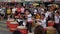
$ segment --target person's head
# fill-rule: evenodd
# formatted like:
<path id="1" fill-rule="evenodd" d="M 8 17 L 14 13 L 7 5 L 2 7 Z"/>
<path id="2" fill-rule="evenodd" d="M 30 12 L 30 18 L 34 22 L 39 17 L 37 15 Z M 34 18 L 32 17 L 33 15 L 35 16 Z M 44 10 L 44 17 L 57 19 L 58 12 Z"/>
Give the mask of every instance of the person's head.
<path id="1" fill-rule="evenodd" d="M 55 7 L 56 6 L 52 5 L 49 7 L 49 11 L 54 11 Z"/>
<path id="2" fill-rule="evenodd" d="M 30 10 L 26 9 L 25 10 L 25 14 L 30 14 Z"/>
<path id="3" fill-rule="evenodd" d="M 40 25 L 39 25 L 35 28 L 34 33 L 35 34 L 44 34 L 44 31 L 42 26 Z"/>
<path id="4" fill-rule="evenodd" d="M 56 11 L 55 16 L 59 16 L 59 12 L 57 12 Z"/>
<path id="5" fill-rule="evenodd" d="M 60 13 L 60 8 L 56 11 Z"/>
<path id="6" fill-rule="evenodd" d="M 43 13 L 41 16 L 41 19 L 44 19 L 45 17 L 45 15 Z"/>

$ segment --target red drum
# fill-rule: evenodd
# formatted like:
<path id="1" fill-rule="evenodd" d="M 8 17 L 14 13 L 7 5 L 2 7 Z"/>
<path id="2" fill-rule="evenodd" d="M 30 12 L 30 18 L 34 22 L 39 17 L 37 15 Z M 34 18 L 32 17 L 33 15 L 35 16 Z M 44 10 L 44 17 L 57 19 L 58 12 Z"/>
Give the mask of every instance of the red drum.
<path id="1" fill-rule="evenodd" d="M 48 21 L 48 26 L 54 26 L 54 22 L 52 21 Z"/>
<path id="2" fill-rule="evenodd" d="M 13 32 L 14 32 L 14 29 L 15 31 L 18 25 L 18 23 L 16 22 L 10 22 L 9 27 L 10 31 Z"/>
<path id="3" fill-rule="evenodd" d="M 21 34 L 28 34 L 28 31 L 26 27 L 24 26 L 18 26 L 19 31 L 23 33 Z"/>
<path id="4" fill-rule="evenodd" d="M 7 26 L 8 28 L 9 26 L 10 21 L 8 21 L 6 22 Z"/>
<path id="5" fill-rule="evenodd" d="M 13 19 L 8 19 L 6 23 L 8 28 L 9 28 L 10 21 L 11 22 L 15 20 Z"/>

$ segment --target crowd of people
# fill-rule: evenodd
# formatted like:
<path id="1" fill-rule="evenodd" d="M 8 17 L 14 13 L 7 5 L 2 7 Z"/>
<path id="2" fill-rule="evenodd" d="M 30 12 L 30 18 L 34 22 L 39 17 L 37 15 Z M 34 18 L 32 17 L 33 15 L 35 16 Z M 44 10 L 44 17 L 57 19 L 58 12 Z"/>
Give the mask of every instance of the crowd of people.
<path id="1" fill-rule="evenodd" d="M 47 5 L 47 7 L 44 5 L 43 4 L 40 4 L 41 5 L 33 6 L 33 5 L 30 5 L 30 6 L 22 6 L 18 4 L 14 6 L 8 6 L 7 4 L 6 6 L 0 6 L 0 20 L 4 20 L 4 19 L 11 19 L 12 18 L 15 19 L 18 23 L 20 27 L 21 25 L 24 26 L 23 22 L 25 21 L 27 23 L 26 26 L 28 29 L 30 33 L 32 32 L 32 27 L 35 27 L 35 25 L 37 25 L 38 24 L 39 26 L 36 27 L 34 31 L 34 34 L 37 34 L 37 33 L 40 34 L 41 33 L 41 34 L 45 34 L 45 32 L 47 27 L 50 27 L 48 26 L 48 23 L 50 21 L 54 22 L 52 24 L 54 23 L 54 25 L 52 27 L 55 28 L 56 30 L 53 30 L 58 32 L 58 34 L 60 34 L 60 8 L 58 4 L 49 4 L 49 5 Z M 55 34 L 57 34 L 54 32 Z M 50 34 L 52 34 L 52 33 L 50 33 Z M 49 34 L 49 33 L 46 33 Z M 39 29 L 39 28 L 41 28 Z M 45 30 L 43 31 L 43 30 Z M 51 32 L 51 31 L 50 31 Z M 43 33 L 44 32 L 44 33 Z"/>

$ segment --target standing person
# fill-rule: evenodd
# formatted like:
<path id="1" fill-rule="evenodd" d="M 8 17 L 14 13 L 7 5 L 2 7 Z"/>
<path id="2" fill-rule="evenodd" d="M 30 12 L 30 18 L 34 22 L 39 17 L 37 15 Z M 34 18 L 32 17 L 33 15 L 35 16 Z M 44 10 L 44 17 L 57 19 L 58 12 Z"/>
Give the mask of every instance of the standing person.
<path id="1" fill-rule="evenodd" d="M 0 10 L 1 20 L 5 20 L 4 19 L 5 12 L 2 6 Z"/>
<path id="2" fill-rule="evenodd" d="M 17 13 L 21 13 L 21 9 L 20 6 L 17 6 Z"/>
<path id="3" fill-rule="evenodd" d="M 59 12 L 56 12 L 54 17 L 55 19 L 55 28 L 57 29 L 58 33 L 60 33 L 59 29 L 60 21 Z"/>
<path id="4" fill-rule="evenodd" d="M 22 5 L 21 9 L 21 13 L 24 14 L 25 9 Z"/>
<path id="5" fill-rule="evenodd" d="M 34 8 L 33 4 L 32 6 L 31 4 L 29 7 L 30 12 L 33 14 Z"/>
<path id="6" fill-rule="evenodd" d="M 14 18 L 15 13 L 17 9 L 18 8 L 14 7 L 12 9 L 12 17 Z"/>
<path id="7" fill-rule="evenodd" d="M 40 22 L 41 20 L 41 27 L 42 25 L 45 30 L 46 26 L 46 19 L 44 14 L 42 14 L 41 17 Z"/>
<path id="8" fill-rule="evenodd" d="M 42 26 L 45 33 L 46 34 L 46 19 L 44 14 L 42 14 L 41 17 L 41 19 L 38 19 L 36 24 L 39 25 L 41 25 Z"/>
<path id="9" fill-rule="evenodd" d="M 11 11 L 10 7 L 8 7 L 7 11 L 7 15 L 8 19 L 10 19 Z"/>
<path id="10" fill-rule="evenodd" d="M 28 9 L 26 9 L 25 12 L 26 16 L 25 16 L 27 19 L 27 25 L 26 25 L 30 33 L 32 33 L 32 28 L 31 30 L 32 26 L 32 16 Z"/>
<path id="11" fill-rule="evenodd" d="M 52 4 L 49 8 L 49 10 L 47 11 L 45 15 L 47 16 L 45 17 L 49 19 L 47 20 L 54 20 L 54 12 L 55 14 L 54 10 L 55 8 Z"/>

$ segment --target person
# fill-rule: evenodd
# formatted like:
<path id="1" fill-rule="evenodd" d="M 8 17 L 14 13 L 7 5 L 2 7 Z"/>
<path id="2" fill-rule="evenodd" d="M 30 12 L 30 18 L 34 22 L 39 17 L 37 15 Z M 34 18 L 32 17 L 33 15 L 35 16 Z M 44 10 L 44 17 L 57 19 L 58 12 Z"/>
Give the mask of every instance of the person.
<path id="1" fill-rule="evenodd" d="M 40 25 L 38 25 L 34 30 L 34 34 L 44 34 L 44 30 L 42 26 Z"/>
<path id="2" fill-rule="evenodd" d="M 19 25 L 20 27 L 22 25 L 23 27 L 23 21 L 22 16 L 19 12 L 17 21 Z"/>
<path id="3" fill-rule="evenodd" d="M 22 5 L 21 9 L 21 13 L 24 14 L 25 9 Z"/>
<path id="4" fill-rule="evenodd" d="M 12 9 L 12 17 L 14 18 L 15 13 L 17 9 L 18 8 L 14 7 Z"/>
<path id="5" fill-rule="evenodd" d="M 41 17 L 41 19 L 37 19 L 37 21 L 36 25 L 41 25 L 43 28 L 45 34 L 46 30 L 46 19 L 44 14 L 42 14 Z"/>
<path id="6" fill-rule="evenodd" d="M 17 6 L 17 13 L 21 13 L 21 9 L 20 6 Z"/>
<path id="7" fill-rule="evenodd" d="M 38 12 L 36 15 L 36 19 L 40 19 L 41 17 L 41 16 Z"/>
<path id="8" fill-rule="evenodd" d="M 32 16 L 29 10 L 27 8 L 25 11 L 26 16 L 25 14 L 25 16 L 27 19 L 27 25 L 26 25 L 30 33 L 32 33 L 31 26 L 32 28 Z"/>
<path id="9" fill-rule="evenodd" d="M 42 14 L 41 17 L 40 22 L 41 20 L 40 25 L 43 26 L 44 30 L 46 27 L 46 19 L 44 14 Z"/>
<path id="10" fill-rule="evenodd" d="M 8 7 L 7 12 L 6 11 L 8 19 L 10 19 L 11 11 L 10 7 Z"/>
<path id="11" fill-rule="evenodd" d="M 55 19 L 55 27 L 59 33 L 59 26 L 60 28 L 59 24 L 60 26 L 60 21 L 59 12 L 56 12 L 54 17 Z"/>
<path id="12" fill-rule="evenodd" d="M 0 10 L 1 20 L 4 20 L 5 12 L 3 8 L 3 6 L 1 6 Z"/>

